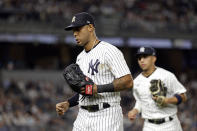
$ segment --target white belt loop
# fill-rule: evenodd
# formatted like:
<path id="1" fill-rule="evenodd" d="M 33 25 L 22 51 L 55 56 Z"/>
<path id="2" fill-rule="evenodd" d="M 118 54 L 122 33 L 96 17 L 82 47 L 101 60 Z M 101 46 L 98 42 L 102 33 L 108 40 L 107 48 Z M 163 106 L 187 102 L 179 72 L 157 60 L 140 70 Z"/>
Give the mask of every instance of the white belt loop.
<path id="1" fill-rule="evenodd" d="M 99 103 L 99 110 L 102 110 L 103 108 L 103 103 Z"/>
<path id="2" fill-rule="evenodd" d="M 146 123 L 147 121 L 148 123 L 148 119 L 144 119 Z"/>
<path id="3" fill-rule="evenodd" d="M 170 117 L 166 117 L 165 119 L 165 123 L 166 122 L 170 121 Z"/>

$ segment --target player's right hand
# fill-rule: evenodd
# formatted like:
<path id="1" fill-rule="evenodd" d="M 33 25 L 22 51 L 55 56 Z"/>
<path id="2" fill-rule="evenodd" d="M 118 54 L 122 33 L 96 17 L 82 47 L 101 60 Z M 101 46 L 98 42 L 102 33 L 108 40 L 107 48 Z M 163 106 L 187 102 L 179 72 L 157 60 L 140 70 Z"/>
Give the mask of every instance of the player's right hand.
<path id="1" fill-rule="evenodd" d="M 64 115 L 64 113 L 68 110 L 69 106 L 69 102 L 68 101 L 64 101 L 66 102 L 63 102 L 56 104 L 56 111 L 58 114 L 59 115 Z"/>
<path id="2" fill-rule="evenodd" d="M 132 121 L 134 121 L 135 120 L 138 113 L 138 110 L 136 109 L 132 109 L 132 110 L 128 112 L 128 118 Z"/>

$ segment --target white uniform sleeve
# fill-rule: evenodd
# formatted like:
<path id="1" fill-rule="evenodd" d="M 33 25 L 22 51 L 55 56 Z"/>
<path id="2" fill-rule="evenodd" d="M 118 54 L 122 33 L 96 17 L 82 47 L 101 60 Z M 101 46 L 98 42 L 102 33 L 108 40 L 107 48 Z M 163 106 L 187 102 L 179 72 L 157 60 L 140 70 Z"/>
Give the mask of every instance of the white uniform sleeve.
<path id="1" fill-rule="evenodd" d="M 186 91 L 185 87 L 179 82 L 174 74 L 172 74 L 169 78 L 170 83 L 170 87 L 172 90 L 174 94 L 179 94 L 187 92 Z"/>
<path id="2" fill-rule="evenodd" d="M 136 101 L 134 108 L 135 109 L 139 110 L 138 111 L 139 114 L 141 112 L 141 108 L 140 104 L 139 95 L 135 89 L 134 88 L 133 93 L 134 97 Z"/>
<path id="3" fill-rule="evenodd" d="M 115 77 L 115 78 L 119 78 L 128 74 L 131 74 L 126 62 L 122 53 L 119 49 L 115 48 L 109 48 L 111 49 L 107 51 L 105 55 L 106 59 L 105 59 L 112 73 Z"/>

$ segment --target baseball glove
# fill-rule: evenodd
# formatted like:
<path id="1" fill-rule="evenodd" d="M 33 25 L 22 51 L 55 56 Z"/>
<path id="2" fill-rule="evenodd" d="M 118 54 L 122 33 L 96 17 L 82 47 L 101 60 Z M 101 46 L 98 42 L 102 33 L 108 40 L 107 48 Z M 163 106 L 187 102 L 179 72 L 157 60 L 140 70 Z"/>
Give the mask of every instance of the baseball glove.
<path id="1" fill-rule="evenodd" d="M 66 81 L 73 91 L 74 91 L 85 96 L 92 96 L 93 94 L 93 87 L 94 83 L 91 79 L 84 75 L 80 68 L 78 64 L 72 64 L 68 66 L 64 69 L 63 74 L 64 77 Z"/>
<path id="2" fill-rule="evenodd" d="M 155 101 L 157 106 L 159 107 L 163 107 L 165 106 L 165 102 L 164 101 L 166 96 L 167 90 L 167 88 L 165 87 L 163 82 L 159 79 L 160 80 L 153 79 L 152 81 L 151 79 L 150 85 L 151 83 L 150 89 L 150 93 L 151 91 L 152 96 L 156 97 Z"/>

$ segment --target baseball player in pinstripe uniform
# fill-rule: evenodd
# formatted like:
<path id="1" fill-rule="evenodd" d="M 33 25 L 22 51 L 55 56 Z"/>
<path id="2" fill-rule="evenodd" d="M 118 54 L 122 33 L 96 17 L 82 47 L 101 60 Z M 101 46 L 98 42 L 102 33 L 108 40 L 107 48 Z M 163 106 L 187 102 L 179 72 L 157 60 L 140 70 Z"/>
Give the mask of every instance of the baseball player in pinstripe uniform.
<path id="1" fill-rule="evenodd" d="M 74 123 L 73 131 L 123 131 L 123 117 L 122 110 L 120 106 L 120 100 L 121 100 L 119 91 L 127 89 L 132 88 L 133 84 L 132 76 L 122 53 L 119 49 L 112 45 L 106 42 L 100 40 L 96 37 L 94 20 L 92 16 L 86 12 L 82 12 L 75 15 L 72 19 L 71 25 L 65 28 L 65 30 L 72 30 L 78 45 L 84 47 L 84 49 L 78 56 L 76 62 L 78 64 L 85 75 L 92 79 L 95 84 L 93 88 L 93 97 L 87 97 L 83 100 L 81 94 L 77 94 L 68 100 L 64 102 L 58 103 L 56 106 L 56 110 L 59 115 L 63 115 L 67 110 L 70 107 L 77 105 L 79 106 L 79 110 L 78 115 Z"/>
<path id="2" fill-rule="evenodd" d="M 141 69 L 142 69 L 142 73 L 137 76 L 134 80 L 134 82 L 133 93 L 136 100 L 136 102 L 135 106 L 128 114 L 129 119 L 132 120 L 136 119 L 136 115 L 141 112 L 142 117 L 144 120 L 144 124 L 143 131 L 181 131 L 182 129 L 179 121 L 176 114 L 177 114 L 177 106 L 181 103 L 186 101 L 186 96 L 185 94 L 186 90 L 183 85 L 179 82 L 174 74 L 162 68 L 155 66 L 156 58 L 156 52 L 154 48 L 148 47 L 142 47 L 138 49 L 137 53 L 137 57 L 138 63 Z M 166 88 L 167 92 L 166 93 L 166 97 L 163 97 L 162 106 L 158 106 L 157 96 L 153 96 L 151 93 L 150 89 L 149 89 L 151 85 L 151 80 L 157 80 L 157 79 L 161 80 Z"/>

